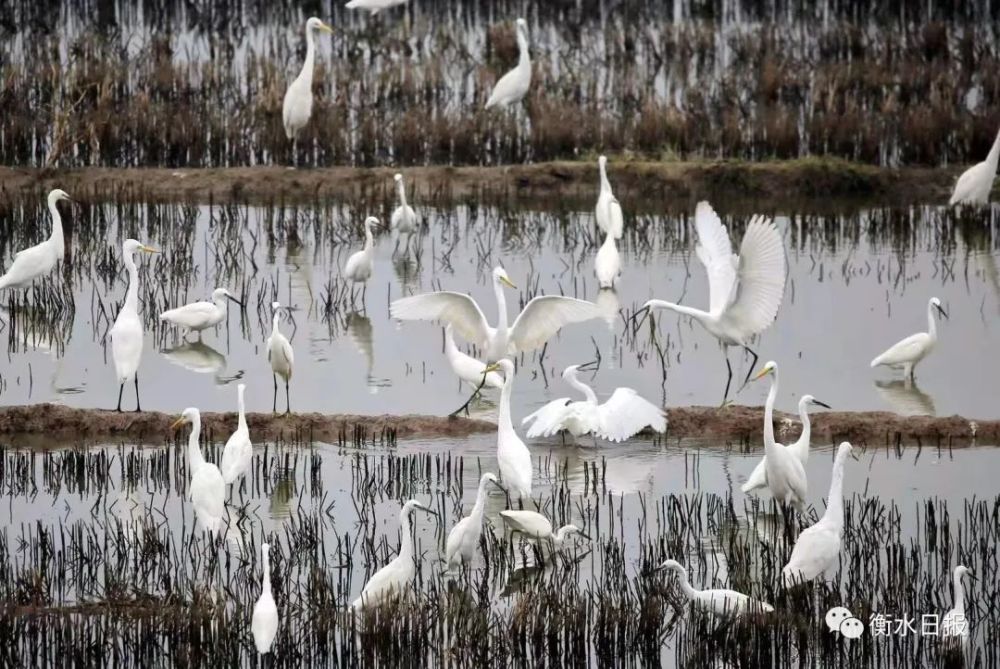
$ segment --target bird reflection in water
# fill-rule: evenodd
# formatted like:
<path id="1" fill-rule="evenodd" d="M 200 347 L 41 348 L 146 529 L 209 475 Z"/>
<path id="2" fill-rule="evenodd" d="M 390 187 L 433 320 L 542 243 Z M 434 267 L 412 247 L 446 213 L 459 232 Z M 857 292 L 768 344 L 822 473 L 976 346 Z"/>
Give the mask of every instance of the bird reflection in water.
<path id="1" fill-rule="evenodd" d="M 936 416 L 936 410 L 933 398 L 921 390 L 915 381 L 908 378 L 888 381 L 884 380 L 875 380 L 875 387 L 882 400 L 891 407 L 892 411 L 903 416 L 917 416 L 921 415 Z"/>
<path id="2" fill-rule="evenodd" d="M 195 373 L 213 375 L 217 385 L 223 385 L 242 378 L 243 374 L 242 370 L 230 376 L 223 376 L 227 363 L 227 359 L 222 353 L 201 341 L 190 341 L 171 348 L 161 350 L 161 354 L 170 362 Z"/>

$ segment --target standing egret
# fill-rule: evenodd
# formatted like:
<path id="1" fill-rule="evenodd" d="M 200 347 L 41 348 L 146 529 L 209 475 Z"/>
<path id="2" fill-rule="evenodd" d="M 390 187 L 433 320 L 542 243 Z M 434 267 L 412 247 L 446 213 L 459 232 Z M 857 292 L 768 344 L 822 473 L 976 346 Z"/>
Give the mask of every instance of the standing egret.
<path id="1" fill-rule="evenodd" d="M 975 580 L 974 575 L 969 568 L 960 565 L 955 568 L 953 575 L 954 605 L 943 617 L 940 627 L 942 637 L 949 642 L 959 642 L 963 645 L 967 644 L 970 638 L 968 621 L 966 617 L 965 600 L 965 591 L 962 580 L 966 575 Z"/>
<path id="2" fill-rule="evenodd" d="M 191 478 L 189 496 L 193 504 L 196 516 L 211 533 L 221 528 L 225 505 L 225 482 L 218 467 L 204 459 L 199 443 L 200 431 L 200 411 L 196 408 L 186 408 L 181 416 L 170 428 L 175 429 L 185 423 L 191 424 L 192 428 L 188 444 L 188 450 Z"/>
<path id="3" fill-rule="evenodd" d="M 821 406 L 830 409 L 829 405 L 807 394 L 801 397 L 798 406 L 798 410 L 802 426 L 802 431 L 798 440 L 786 447 L 800 461 L 804 468 L 808 461 L 810 451 L 811 429 L 811 423 L 807 409 L 811 405 Z M 741 488 L 742 492 L 747 493 L 760 488 L 767 488 L 766 458 L 762 458 L 750 475 L 747 481 Z"/>
<path id="4" fill-rule="evenodd" d="M 268 354 L 268 360 L 272 369 L 274 384 L 274 394 L 273 411 L 276 412 L 276 406 L 278 386 L 277 377 L 281 376 L 285 383 L 286 389 L 286 414 L 290 412 L 289 393 L 289 381 L 292 375 L 294 362 L 294 354 L 290 342 L 279 330 L 279 323 L 283 307 L 276 301 L 272 303 L 273 312 L 272 331 L 266 342 Z"/>
<path id="5" fill-rule="evenodd" d="M 397 234 L 407 234 L 406 250 L 408 251 L 411 236 L 417 231 L 419 223 L 415 211 L 407 202 L 404 183 L 402 174 L 397 173 L 394 176 L 399 204 L 392 214 L 390 221 L 392 227 L 396 229 Z"/>
<path id="6" fill-rule="evenodd" d="M 733 373 L 727 353 L 730 346 L 741 346 L 754 357 L 747 375 L 748 380 L 757 361 L 757 354 L 746 344 L 752 337 L 766 329 L 774 320 L 783 298 L 785 279 L 785 254 L 781 236 L 772 221 L 761 216 L 753 217 L 747 227 L 738 256 L 733 254 L 728 233 L 717 214 L 707 202 L 699 202 L 696 208 L 695 225 L 699 240 L 695 250 L 698 257 L 707 270 L 710 295 L 710 308 L 709 312 L 660 300 L 649 300 L 643 307 L 651 309 L 668 309 L 695 319 L 722 344 L 727 364 L 728 375 L 724 398 L 728 396 Z"/>
<path id="7" fill-rule="evenodd" d="M 748 614 L 756 614 L 774 612 L 774 607 L 766 602 L 752 598 L 742 593 L 728 589 L 717 589 L 697 590 L 691 586 L 686 568 L 678 562 L 669 558 L 653 571 L 669 570 L 674 571 L 678 576 L 682 592 L 699 609 L 719 616 L 738 617 Z"/>
<path id="8" fill-rule="evenodd" d="M 367 282 L 372 275 L 373 267 L 373 250 L 374 242 L 371 228 L 380 226 L 378 218 L 368 216 L 364 223 L 365 242 L 362 250 L 356 252 L 349 257 L 343 271 L 345 278 L 354 283 L 364 283 L 362 298 L 364 302 Z"/>
<path id="9" fill-rule="evenodd" d="M 62 200 L 74 202 L 64 190 L 56 189 L 48 193 L 47 204 L 52 220 L 52 231 L 50 237 L 45 241 L 16 253 L 13 262 L 7 272 L 0 277 L 0 289 L 9 288 L 20 288 L 28 285 L 35 279 L 48 274 L 64 256 L 65 250 L 61 216 L 56 204 Z"/>
<path id="10" fill-rule="evenodd" d="M 931 297 L 927 307 L 928 331 L 914 334 L 900 341 L 871 361 L 872 368 L 882 365 L 895 369 L 903 367 L 905 377 L 913 381 L 915 366 L 934 349 L 937 341 L 935 310 L 943 317 L 948 317 L 937 297 Z"/>
<path id="11" fill-rule="evenodd" d="M 479 484 L 475 503 L 470 514 L 459 521 L 450 532 L 446 540 L 445 561 L 449 569 L 460 567 L 464 563 L 471 563 L 480 541 L 485 511 L 487 491 L 486 487 L 490 482 L 499 487 L 497 476 L 487 472 L 482 475 Z"/>
<path id="12" fill-rule="evenodd" d="M 999 132 L 985 160 L 969 168 L 960 176 L 955 185 L 952 196 L 949 201 L 949 205 L 961 204 L 984 205 L 988 203 L 990 195 L 1000 159 L 1000 132 Z"/>
<path id="13" fill-rule="evenodd" d="M 804 510 L 807 495 L 808 481 L 802 462 L 796 454 L 780 443 L 775 442 L 773 422 L 773 407 L 777 395 L 779 383 L 778 365 L 770 360 L 753 380 L 758 380 L 771 374 L 771 386 L 768 393 L 765 405 L 763 436 L 765 450 L 764 461 L 767 486 L 775 500 L 781 503 L 793 504 L 800 512 Z"/>
<path id="14" fill-rule="evenodd" d="M 606 170 L 607 156 L 601 155 L 598 160 L 600 177 L 600 191 L 595 210 L 595 217 L 599 229 L 607 234 L 612 234 L 615 240 L 621 238 L 623 234 L 623 216 L 620 204 L 613 194 L 612 188 L 607 176 Z"/>
<path id="15" fill-rule="evenodd" d="M 444 321 L 453 325 L 455 330 L 467 340 L 482 346 L 487 361 L 492 362 L 509 355 L 533 350 L 540 347 L 565 325 L 582 322 L 600 316 L 601 312 L 595 303 L 563 296 L 537 296 L 527 303 L 509 328 L 503 286 L 517 289 L 501 266 L 492 271 L 492 282 L 498 306 L 498 327 L 490 326 L 477 302 L 467 294 L 449 291 L 434 292 L 395 300 L 390 306 L 390 316 L 399 320 Z"/>
<path id="16" fill-rule="evenodd" d="M 497 450 L 500 476 L 505 489 L 515 497 L 531 497 L 532 465 L 530 451 L 517 434 L 512 424 L 510 407 L 514 373 L 514 364 L 506 358 L 487 367 L 487 373 L 502 369 L 504 381 L 501 393 L 498 415 Z"/>
<path id="17" fill-rule="evenodd" d="M 183 306 L 168 310 L 160 314 L 160 319 L 178 327 L 188 332 L 197 332 L 200 340 L 202 330 L 216 326 L 225 320 L 228 312 L 227 307 L 227 299 L 242 305 L 226 288 L 217 288 L 212 292 L 211 301 L 198 301 Z"/>
<path id="18" fill-rule="evenodd" d="M 796 541 L 789 561 L 782 569 L 783 584 L 787 587 L 813 580 L 824 573 L 836 563 L 840 554 L 844 522 L 843 489 L 844 466 L 848 456 L 854 456 L 851 444 L 843 441 L 839 446 L 834 463 L 826 511 L 818 522 L 802 531 Z"/>
<path id="19" fill-rule="evenodd" d="M 409 587 L 416 572 L 414 560 L 415 556 L 415 548 L 411 528 L 410 515 L 413 510 L 418 509 L 433 515 L 437 514 L 418 500 L 412 499 L 405 503 L 399 515 L 401 538 L 400 548 L 397 557 L 380 569 L 369 579 L 358 598 L 352 603 L 351 608 L 354 612 L 377 603 L 394 594 L 401 594 Z"/>
<path id="20" fill-rule="evenodd" d="M 594 264 L 595 274 L 598 279 L 600 288 L 613 288 L 621 272 L 621 262 L 614 236 L 611 232 L 607 232 L 603 243 L 596 254 Z"/>
<path id="21" fill-rule="evenodd" d="M 486 364 L 459 350 L 455 342 L 453 334 L 453 327 L 449 322 L 445 327 L 445 353 L 451 369 L 461 380 L 472 384 L 477 387 L 482 384 L 494 388 L 503 388 L 503 378 L 496 372 L 486 373 Z"/>
<path id="22" fill-rule="evenodd" d="M 143 343 L 143 328 L 138 312 L 138 273 L 133 255 L 137 252 L 156 253 L 157 251 L 133 239 L 128 239 L 123 243 L 122 252 L 123 260 L 128 276 L 128 285 L 125 300 L 109 333 L 111 340 L 113 360 L 117 379 L 120 385 L 117 411 L 121 413 L 121 403 L 124 385 L 130 378 L 134 379 L 136 395 L 136 412 L 140 411 L 137 371 L 140 363 Z"/>
<path id="23" fill-rule="evenodd" d="M 661 408 L 647 401 L 630 388 L 617 388 L 605 403 L 599 404 L 594 390 L 578 379 L 579 365 L 571 365 L 564 370 L 562 377 L 569 385 L 583 394 L 586 400 L 573 402 L 566 398 L 561 398 L 548 403 L 522 420 L 522 425 L 532 424 L 527 433 L 528 438 L 552 436 L 562 430 L 568 431 L 576 438 L 590 433 L 613 442 L 621 442 L 631 437 L 648 425 L 658 432 L 664 432 L 667 425 L 666 416 Z"/>
<path id="24" fill-rule="evenodd" d="M 269 653 L 277 633 L 278 615 L 276 604 L 272 594 L 269 555 L 269 544 L 265 543 L 261 545 L 262 565 L 262 583 L 261 594 L 254 607 L 252 616 L 251 627 L 252 634 L 257 651 L 261 654 Z"/>
<path id="25" fill-rule="evenodd" d="M 537 542 L 546 541 L 554 547 L 560 545 L 570 536 L 575 534 L 589 541 L 589 536 L 583 532 L 576 525 L 568 524 L 555 531 L 550 520 L 541 514 L 534 511 L 516 510 L 504 510 L 499 513 L 507 527 L 511 530 L 511 534 L 517 533 Z"/>
<path id="26" fill-rule="evenodd" d="M 312 88 L 316 47 L 315 38 L 315 33 L 320 30 L 331 34 L 334 30 L 318 18 L 312 17 L 307 20 L 305 29 L 307 46 L 306 57 L 300 74 L 292 81 L 287 90 L 283 101 L 282 116 L 283 124 L 286 136 L 289 140 L 295 140 L 299 132 L 308 122 L 311 115 L 313 100 Z"/>
<path id="27" fill-rule="evenodd" d="M 486 110 L 495 107 L 504 107 L 521 101 L 525 96 L 530 88 L 532 71 L 528 42 L 527 23 L 523 18 L 517 18 L 516 23 L 516 32 L 519 51 L 519 58 L 517 66 L 505 74 L 495 85 L 485 106 Z"/>
<path id="28" fill-rule="evenodd" d="M 227 441 L 224 448 L 220 464 L 220 469 L 226 484 L 235 484 L 250 468 L 252 461 L 252 444 L 245 415 L 245 404 L 244 400 L 245 384 L 241 383 L 237 385 L 238 401 L 238 424 L 237 428 Z"/>
<path id="29" fill-rule="evenodd" d="M 401 5 L 406 4 L 409 0 L 351 0 L 344 5 L 349 9 L 356 9 L 369 10 L 372 16 L 376 15 L 379 11 Z"/>

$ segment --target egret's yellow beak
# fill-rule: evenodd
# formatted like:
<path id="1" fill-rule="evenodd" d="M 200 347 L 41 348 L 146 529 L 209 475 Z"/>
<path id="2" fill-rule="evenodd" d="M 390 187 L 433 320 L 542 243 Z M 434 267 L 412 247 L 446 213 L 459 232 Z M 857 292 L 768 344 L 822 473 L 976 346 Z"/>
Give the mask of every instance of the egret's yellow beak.
<path id="1" fill-rule="evenodd" d="M 761 372 L 754 376 L 752 380 L 755 381 L 760 379 L 764 377 L 770 373 L 772 369 L 768 368 L 764 368 Z"/>
<path id="2" fill-rule="evenodd" d="M 183 416 L 179 418 L 171 425 L 170 430 L 175 430 L 186 422 L 186 420 Z"/>
<path id="3" fill-rule="evenodd" d="M 151 247 L 149 247 L 144 245 L 140 247 L 140 250 L 146 253 L 159 253 L 159 251 Z"/>
<path id="4" fill-rule="evenodd" d="M 319 28 L 321 30 L 328 33 L 332 34 L 334 31 L 332 27 L 327 24 L 323 23 L 322 23 Z"/>
<path id="5" fill-rule="evenodd" d="M 484 375 L 489 373 L 498 371 L 501 369 L 499 363 L 495 362 L 487 366 L 484 371 Z"/>
<path id="6" fill-rule="evenodd" d="M 517 286 L 513 283 L 507 278 L 501 275 L 500 279 L 501 283 L 513 289 L 517 289 Z"/>

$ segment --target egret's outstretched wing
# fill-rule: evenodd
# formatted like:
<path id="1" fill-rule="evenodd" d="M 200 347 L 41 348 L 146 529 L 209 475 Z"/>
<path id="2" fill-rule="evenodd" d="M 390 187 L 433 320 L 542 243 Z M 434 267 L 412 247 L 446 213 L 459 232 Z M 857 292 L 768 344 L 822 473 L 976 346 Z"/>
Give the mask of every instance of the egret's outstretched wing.
<path id="1" fill-rule="evenodd" d="M 756 215 L 748 225 L 741 246 L 737 276 L 736 293 L 724 315 L 726 319 L 735 324 L 747 337 L 756 334 L 767 328 L 774 320 L 783 298 L 786 271 L 783 241 L 779 232 L 771 220 Z"/>
<path id="2" fill-rule="evenodd" d="M 706 269 L 709 281 L 710 299 L 710 313 L 719 315 L 729 304 L 733 295 L 736 276 L 737 258 L 732 252 L 731 242 L 727 230 L 716 213 L 706 201 L 697 203 L 695 217 L 695 226 L 698 237 L 698 243 L 696 247 L 696 254 Z"/>
<path id="3" fill-rule="evenodd" d="M 560 398 L 548 403 L 522 420 L 522 425 L 532 423 L 526 434 L 527 438 L 546 437 L 551 436 L 562 430 L 565 418 L 571 413 L 570 398 Z"/>
<path id="4" fill-rule="evenodd" d="M 607 401 L 597 407 L 598 417 L 598 428 L 594 433 L 602 438 L 615 442 L 621 442 L 636 434 L 648 425 L 658 432 L 664 432 L 667 424 L 666 418 L 662 409 L 639 396 L 632 388 L 618 388 Z"/>
<path id="5" fill-rule="evenodd" d="M 623 234 L 623 213 L 619 202 L 613 195 L 609 200 L 607 206 L 608 211 L 607 218 L 609 224 L 609 228 L 606 232 L 611 233 L 615 239 L 620 239 Z"/>
<path id="6" fill-rule="evenodd" d="M 510 332 L 510 342 L 514 352 L 523 352 L 532 350 L 541 346 L 565 325 L 582 322 L 600 316 L 600 311 L 596 304 L 583 300 L 560 296 L 537 296 L 529 302 L 514 322 Z"/>
<path id="7" fill-rule="evenodd" d="M 392 317 L 401 320 L 414 320 L 443 321 L 451 324 L 462 337 L 471 342 L 481 344 L 488 340 L 491 328 L 478 304 L 467 294 L 449 291 L 442 291 L 398 299 L 390 304 L 390 313 Z"/>

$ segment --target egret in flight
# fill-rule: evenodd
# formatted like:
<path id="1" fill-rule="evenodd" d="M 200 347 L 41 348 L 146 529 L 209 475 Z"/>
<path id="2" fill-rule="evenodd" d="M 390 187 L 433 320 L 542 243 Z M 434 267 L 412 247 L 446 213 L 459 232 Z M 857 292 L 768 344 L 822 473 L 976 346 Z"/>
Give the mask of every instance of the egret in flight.
<path id="1" fill-rule="evenodd" d="M 770 613 L 774 610 L 773 606 L 765 602 L 736 591 L 728 589 L 717 589 L 697 590 L 690 584 L 686 568 L 674 559 L 668 559 L 653 571 L 670 570 L 677 574 L 683 594 L 698 608 L 704 611 L 718 616 L 739 617 L 748 614 Z"/>
<path id="2" fill-rule="evenodd" d="M 498 415 L 497 450 L 500 476 L 505 489 L 514 497 L 530 497 L 532 481 L 532 465 L 530 451 L 517 434 L 511 421 L 511 398 L 514 376 L 514 364 L 506 358 L 487 367 L 487 372 L 502 371 L 504 381 L 501 393 Z"/>
<path id="3" fill-rule="evenodd" d="M 537 296 L 527 303 L 509 328 L 504 287 L 516 288 L 502 267 L 496 267 L 491 275 L 498 308 L 498 323 L 496 327 L 490 326 L 478 303 L 467 294 L 449 291 L 434 292 L 398 299 L 390 305 L 390 316 L 399 320 L 443 321 L 451 324 L 462 337 L 482 347 L 489 363 L 510 355 L 530 351 L 540 347 L 565 325 L 582 322 L 600 316 L 601 312 L 595 303 L 563 296 Z"/>
<path id="4" fill-rule="evenodd" d="M 273 411 L 276 412 L 278 385 L 277 379 L 279 376 L 284 380 L 286 388 L 286 414 L 290 412 L 289 391 L 289 381 L 292 375 L 294 363 L 294 354 L 290 342 L 279 329 L 279 322 L 284 308 L 287 313 L 287 308 L 281 306 L 280 302 L 274 301 L 271 306 L 274 312 L 272 322 L 272 331 L 266 342 L 268 358 L 272 371 L 274 383 L 274 396 Z"/>
<path id="5" fill-rule="evenodd" d="M 757 361 L 757 354 L 747 345 L 751 338 L 766 329 L 774 320 L 783 298 L 786 271 L 784 247 L 780 233 L 771 221 L 761 216 L 753 217 L 746 229 L 738 256 L 733 254 L 729 236 L 719 217 L 707 202 L 699 202 L 696 208 L 695 225 L 699 240 L 695 250 L 698 257 L 707 270 L 710 296 L 709 312 L 661 300 L 649 300 L 643 307 L 650 309 L 668 309 L 695 319 L 722 344 L 727 364 L 728 375 L 724 398 L 728 396 L 733 373 L 727 353 L 730 346 L 741 346 L 754 357 L 747 375 L 748 380 Z"/>
<path id="6" fill-rule="evenodd" d="M 374 240 L 371 228 L 380 226 L 379 219 L 369 216 L 364 223 L 365 242 L 362 250 L 353 253 L 348 259 L 343 271 L 345 278 L 353 283 L 362 283 L 364 287 L 361 300 L 364 301 L 366 290 L 366 285 L 373 272 Z"/>
<path id="7" fill-rule="evenodd" d="M 445 561 L 449 569 L 457 568 L 472 561 L 479 544 L 482 533 L 485 512 L 487 492 L 487 485 L 491 484 L 501 487 L 495 474 L 487 472 L 482 475 L 479 484 L 475 503 L 469 515 L 463 518 L 456 524 L 447 537 L 445 552 Z"/>
<path id="8" fill-rule="evenodd" d="M 904 372 L 904 377 L 914 380 L 914 367 L 933 350 L 937 341 L 935 310 L 943 317 L 947 318 L 947 314 L 941 306 L 940 300 L 936 297 L 931 297 L 928 303 L 927 309 L 928 331 L 914 334 L 900 341 L 871 361 L 872 368 L 882 365 L 895 369 L 902 368 Z"/>
<path id="9" fill-rule="evenodd" d="M 116 376 L 120 386 L 117 409 L 121 413 L 121 403 L 125 383 L 130 379 L 134 380 L 136 396 L 136 412 L 140 411 L 137 370 L 140 364 L 143 344 L 143 328 L 138 312 L 138 271 L 133 257 L 136 252 L 153 253 L 157 251 L 133 239 L 128 239 L 123 243 L 122 252 L 123 260 L 128 276 L 128 286 L 124 303 L 109 333 Z"/>
<path id="10" fill-rule="evenodd" d="M 191 424 L 192 428 L 188 444 L 190 471 L 191 480 L 189 494 L 197 517 L 211 533 L 221 528 L 225 505 L 225 482 L 218 467 L 204 459 L 199 443 L 201 422 L 199 409 L 193 407 L 185 409 L 181 416 L 170 428 L 175 429 L 186 423 Z"/>
<path id="11" fill-rule="evenodd" d="M 305 29 L 307 46 L 306 58 L 300 73 L 289 86 L 284 98 L 282 112 L 283 125 L 288 139 L 295 140 L 298 134 L 308 122 L 311 115 L 313 100 L 312 88 L 316 48 L 315 35 L 320 30 L 331 34 L 334 30 L 318 18 L 312 17 L 307 20 Z"/>
<path id="12" fill-rule="evenodd" d="M 958 641 L 963 645 L 967 644 L 970 638 L 968 621 L 966 617 L 965 598 L 965 589 L 963 583 L 963 577 L 967 576 L 971 579 L 975 580 L 973 573 L 968 567 L 960 565 L 955 568 L 953 575 L 954 605 L 943 617 L 940 627 L 941 636 L 945 638 L 946 642 L 954 642 Z"/>
<path id="13" fill-rule="evenodd" d="M 349 9 L 369 10 L 371 15 L 376 15 L 379 11 L 401 5 L 406 4 L 409 0 L 351 0 L 344 6 Z"/>
<path id="14" fill-rule="evenodd" d="M 496 372 L 486 372 L 486 364 L 459 350 L 454 339 L 453 327 L 449 322 L 445 327 L 445 353 L 452 371 L 463 381 L 477 387 L 484 385 L 493 388 L 503 388 L 503 378 Z"/>
<path id="15" fill-rule="evenodd" d="M 553 547 L 561 546 L 571 535 L 577 535 L 589 541 L 590 537 L 574 524 L 568 524 L 555 531 L 550 520 L 541 514 L 534 511 L 518 510 L 506 510 L 500 512 L 501 518 L 512 534 L 520 534 L 536 542 L 546 541 Z"/>
<path id="16" fill-rule="evenodd" d="M 773 408 L 777 395 L 779 383 L 778 367 L 775 362 L 769 361 L 754 380 L 770 375 L 772 379 L 765 406 L 763 433 L 765 452 L 764 459 L 766 483 L 773 497 L 780 503 L 792 504 L 800 511 L 804 511 L 807 494 L 808 482 L 802 462 L 796 454 L 780 443 L 775 442 L 773 420 Z"/>
<path id="17" fill-rule="evenodd" d="M 59 201 L 74 202 L 64 190 L 56 189 L 48 193 L 47 204 L 52 220 L 52 231 L 50 237 L 45 241 L 16 253 L 13 262 L 7 272 L 0 277 L 0 289 L 25 287 L 35 279 L 48 274 L 64 256 L 65 249 L 61 215 L 57 207 Z"/>
<path id="18" fill-rule="evenodd" d="M 265 543 L 261 545 L 262 565 L 262 585 L 261 594 L 254 606 L 251 624 L 251 629 L 256 649 L 261 654 L 269 653 L 277 633 L 278 615 L 276 604 L 272 594 L 269 554 L 269 545 Z"/>
<path id="19" fill-rule="evenodd" d="M 608 400 L 601 404 L 592 388 L 578 379 L 579 365 L 571 365 L 564 370 L 562 377 L 569 385 L 584 395 L 586 399 L 582 401 L 572 401 L 568 398 L 553 400 L 522 420 L 522 425 L 531 424 L 527 434 L 527 438 L 548 437 L 564 430 L 577 437 L 592 433 L 599 437 L 614 442 L 624 441 L 648 426 L 658 432 L 666 431 L 667 421 L 664 410 L 641 397 L 631 388 L 617 388 Z"/>
<path id="20" fill-rule="evenodd" d="M 200 340 L 202 330 L 216 326 L 225 320 L 228 312 L 227 305 L 229 300 L 241 305 L 243 304 L 225 288 L 217 288 L 212 292 L 211 301 L 198 301 L 183 306 L 168 310 L 160 314 L 160 320 L 165 321 L 180 328 L 186 332 L 197 332 Z"/>
<path id="21" fill-rule="evenodd" d="M 606 169 L 607 160 L 606 156 L 602 155 L 598 159 L 600 178 L 600 191 L 595 210 L 595 216 L 599 229 L 606 234 L 611 234 L 615 240 L 623 236 L 623 216 L 620 204 L 613 193 Z"/>
<path id="22" fill-rule="evenodd" d="M 808 412 L 808 408 L 813 405 L 828 408 L 832 407 L 808 394 L 801 397 L 798 406 L 798 410 L 802 426 L 802 431 L 798 440 L 786 447 L 800 461 L 804 468 L 808 461 L 810 451 L 811 429 L 811 423 Z M 741 489 L 745 493 L 768 487 L 766 469 L 766 458 L 761 459 Z"/>
<path id="23" fill-rule="evenodd" d="M 252 444 L 245 415 L 245 384 L 241 383 L 237 385 L 238 403 L 238 425 L 236 430 L 226 442 L 221 459 L 220 468 L 226 484 L 236 484 L 241 477 L 249 470 L 252 462 Z"/>
<path id="24" fill-rule="evenodd" d="M 1000 131 L 997 136 L 985 160 L 969 168 L 959 177 L 954 188 L 953 193 L 949 201 L 949 205 L 961 204 L 984 205 L 988 203 L 1000 159 Z"/>
<path id="25" fill-rule="evenodd" d="M 486 109 L 497 107 L 505 107 L 511 104 L 520 102 L 528 92 L 531 83 L 532 69 L 529 51 L 527 27 L 527 22 L 522 18 L 517 18 L 516 23 L 516 32 L 519 51 L 519 58 L 517 66 L 502 77 L 497 81 L 485 106 Z"/>

